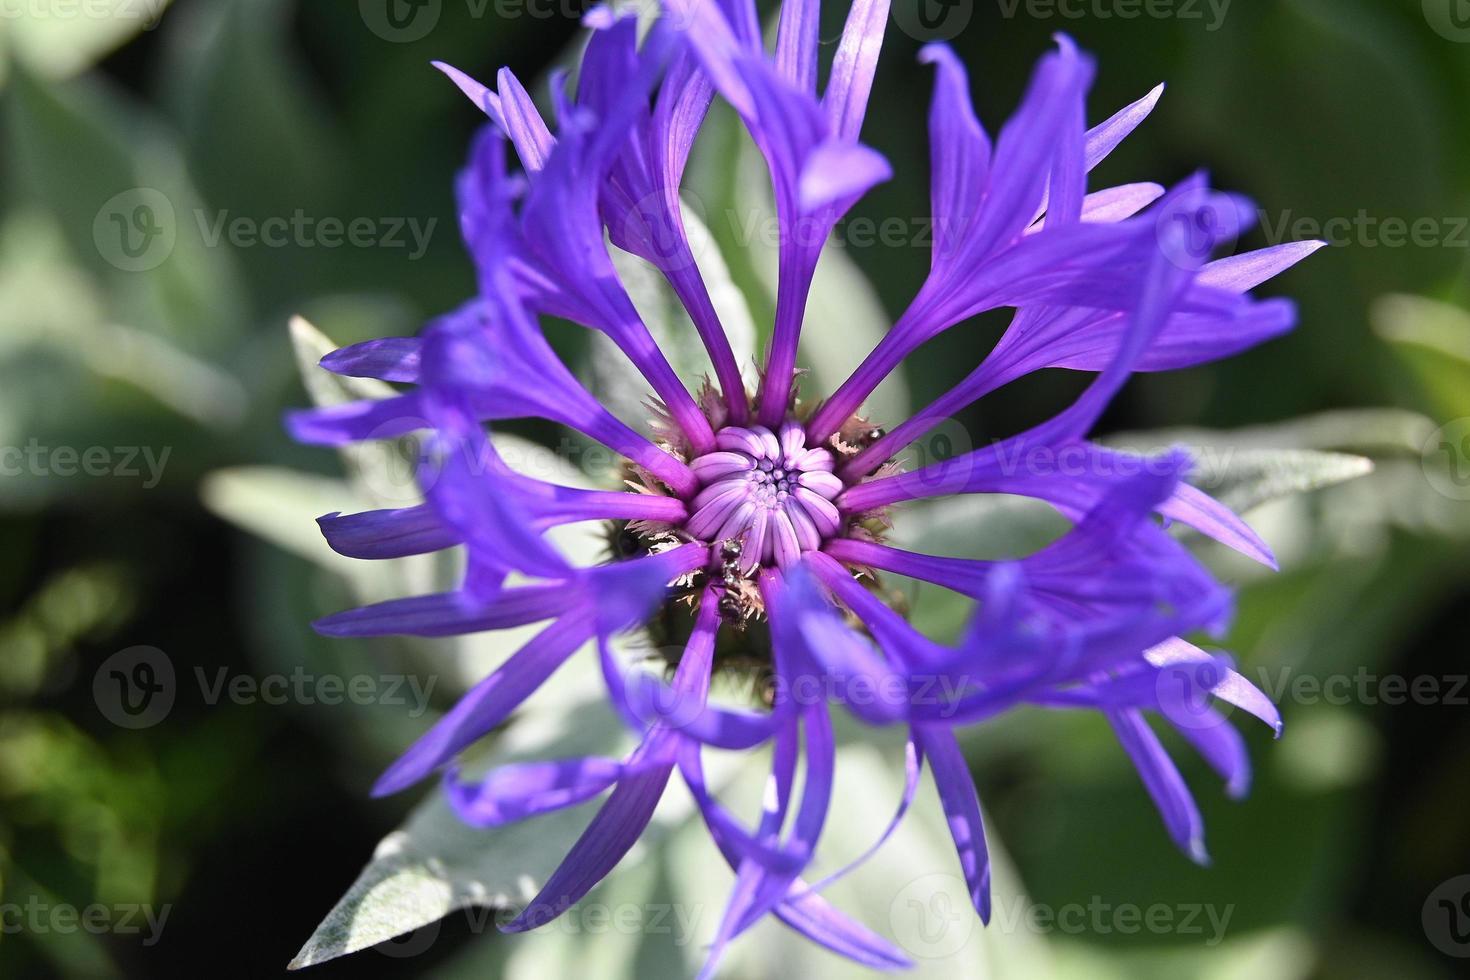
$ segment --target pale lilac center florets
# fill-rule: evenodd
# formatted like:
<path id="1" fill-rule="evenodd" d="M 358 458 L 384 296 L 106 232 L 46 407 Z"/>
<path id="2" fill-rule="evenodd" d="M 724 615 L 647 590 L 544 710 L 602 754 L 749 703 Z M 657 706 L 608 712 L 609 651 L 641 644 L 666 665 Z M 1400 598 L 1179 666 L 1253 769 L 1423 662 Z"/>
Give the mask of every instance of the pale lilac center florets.
<path id="1" fill-rule="evenodd" d="M 776 432 L 762 426 L 724 428 L 716 434 L 717 450 L 692 460 L 691 466 L 702 486 L 689 507 L 691 516 L 684 529 L 691 537 L 712 543 L 738 542 L 741 566 L 747 571 L 759 565 L 784 567 L 798 560 L 803 552 L 819 550 L 824 541 L 838 533 L 844 522 L 834 502 L 846 486 L 834 472 L 834 455 L 825 448 L 808 448 L 803 426 L 790 420 Z"/>

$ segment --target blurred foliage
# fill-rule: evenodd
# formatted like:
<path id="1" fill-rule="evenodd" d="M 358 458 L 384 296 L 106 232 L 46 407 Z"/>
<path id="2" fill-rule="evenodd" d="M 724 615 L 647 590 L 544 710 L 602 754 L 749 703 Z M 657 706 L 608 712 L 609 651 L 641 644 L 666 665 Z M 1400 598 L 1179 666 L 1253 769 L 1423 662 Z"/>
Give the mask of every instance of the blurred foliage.
<path id="1" fill-rule="evenodd" d="M 479 118 L 426 62 L 441 58 L 484 78 L 506 63 L 529 81 L 573 59 L 577 5 L 440 4 L 435 28 L 401 44 L 370 30 L 360 4 L 249 0 L 98 0 L 85 8 L 44 0 L 0 7 L 0 448 L 37 446 L 46 465 L 0 479 L 0 902 L 171 909 L 161 943 L 129 933 L 21 929 L 0 934 L 0 976 L 175 975 L 226 959 L 246 975 L 273 975 L 295 954 L 409 804 L 366 799 L 372 776 L 428 722 L 391 705 L 209 704 L 194 674 L 441 675 L 435 708 L 502 658 L 514 636 L 428 643 L 322 641 L 307 622 L 356 601 L 419 592 L 450 570 L 430 560 L 372 566 L 338 560 L 316 538 L 313 517 L 391 497 L 404 446 L 334 457 L 290 445 L 278 426 L 282 408 L 330 396 L 325 375 L 296 372 L 333 344 L 412 331 L 474 288 L 457 239 L 451 184 Z M 1435 243 L 1396 247 L 1358 229 L 1267 288 L 1301 303 L 1297 332 L 1224 364 L 1134 380 L 1105 421 L 1119 445 L 1191 444 L 1230 460 L 1210 474 L 1243 503 L 1283 564 L 1275 576 L 1211 547 L 1205 553 L 1241 590 L 1231 647 L 1248 676 L 1276 681 L 1336 674 L 1463 676 L 1470 505 L 1454 496 L 1436 440 L 1470 415 L 1470 249 L 1457 225 L 1470 211 L 1470 47 L 1430 27 L 1423 0 L 1239 0 L 1217 27 L 1191 18 L 1036 17 L 1023 5 L 971 2 L 954 44 L 969 66 L 980 116 L 997 131 L 1052 32 L 1064 28 L 1100 58 L 1091 114 L 1098 119 L 1167 79 L 1160 109 L 1100 170 L 1099 181 L 1175 180 L 1206 164 L 1219 184 L 1254 195 L 1265 219 L 1241 250 L 1344 219 L 1435 221 Z M 1202 872 L 1172 852 L 1127 764 L 1095 719 L 1031 711 L 975 730 L 967 745 L 1001 850 L 997 894 L 1046 903 L 1203 903 L 1234 910 L 1226 941 L 1213 948 L 1188 935 L 1058 935 L 992 928 L 951 975 L 1133 977 L 1450 976 L 1455 965 L 1426 942 L 1420 907 L 1435 885 L 1470 867 L 1470 822 L 1463 785 L 1470 733 L 1463 707 L 1312 703 L 1285 695 L 1285 739 L 1246 727 L 1258 776 L 1248 802 L 1226 803 L 1202 765 L 1185 765 L 1205 809 L 1215 867 Z M 436 975 L 678 974 L 699 958 L 698 945 L 670 950 L 666 937 L 535 936 L 516 945 L 451 915 L 411 968 Z M 823 260 L 811 325 L 818 388 L 851 366 L 923 277 L 925 248 L 865 246 L 853 236 Z M 770 254 L 723 217 L 766 194 L 748 146 L 728 112 L 717 112 L 691 164 L 690 201 L 728 265 L 727 308 L 758 338 L 771 316 Z M 927 214 L 926 69 L 893 24 L 866 134 L 898 174 L 857 206 L 848 224 Z M 140 643 L 166 651 L 179 677 L 178 703 L 160 724 L 136 731 L 111 725 L 94 700 L 92 677 L 112 653 Z M 674 828 L 598 895 L 610 903 L 676 895 L 717 908 L 726 885 L 706 844 Z M 958 553 L 1018 553 L 1057 530 L 1016 501 L 935 505 L 905 532 Z M 880 928 L 914 867 L 949 868 L 929 812 L 834 896 Z M 232 242 L 228 222 L 300 216 L 430 228 L 424 249 Z M 931 342 L 882 395 L 889 413 L 960 378 L 1001 327 L 985 318 Z M 1060 371 L 1013 385 L 955 421 L 976 442 L 1018 430 L 1077 391 L 1078 379 Z M 734 965 L 738 976 L 829 972 L 834 963 L 765 926 Z M 1322 484 L 1371 458 L 1373 474 L 1307 495 L 1279 496 L 1282 450 L 1315 452 Z M 170 229 L 164 253 L 120 251 L 114 224 L 151 214 Z M 849 752 L 856 793 L 893 779 L 893 745 Z M 923 589 L 910 596 L 917 622 L 942 635 L 966 609 Z M 617 385 L 580 331 L 553 336 L 594 384 Z M 53 449 L 106 449 L 107 476 L 67 475 Z M 895 792 L 886 784 L 837 845 L 860 850 Z M 402 959 L 363 952 L 316 972 L 402 973 Z M 836 38 L 843 11 L 829 2 L 821 37 Z M 151 484 L 143 450 L 162 468 Z"/>

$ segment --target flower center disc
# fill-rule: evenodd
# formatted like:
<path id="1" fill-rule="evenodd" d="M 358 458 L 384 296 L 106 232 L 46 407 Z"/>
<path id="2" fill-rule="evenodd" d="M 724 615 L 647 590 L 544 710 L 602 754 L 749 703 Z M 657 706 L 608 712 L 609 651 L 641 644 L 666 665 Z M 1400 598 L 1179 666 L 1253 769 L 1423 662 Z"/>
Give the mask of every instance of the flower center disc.
<path id="1" fill-rule="evenodd" d="M 803 552 L 816 550 L 840 529 L 843 519 L 833 502 L 844 489 L 843 481 L 833 473 L 834 457 L 826 448 L 807 448 L 805 429 L 792 420 L 775 432 L 762 426 L 724 428 L 716 434 L 717 450 L 697 458 L 690 464 L 702 487 L 690 505 L 691 517 L 683 529 L 694 538 L 713 543 L 738 542 L 742 569 L 748 571 L 760 565 L 783 567 L 798 560 Z"/>

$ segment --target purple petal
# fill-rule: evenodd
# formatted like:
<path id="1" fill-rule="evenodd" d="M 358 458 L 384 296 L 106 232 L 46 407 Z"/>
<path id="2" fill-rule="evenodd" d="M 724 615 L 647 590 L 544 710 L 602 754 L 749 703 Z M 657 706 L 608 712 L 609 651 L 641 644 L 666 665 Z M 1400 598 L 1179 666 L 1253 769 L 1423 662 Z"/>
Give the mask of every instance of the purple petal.
<path id="1" fill-rule="evenodd" d="M 337 637 L 407 635 L 431 637 L 457 635 L 511 628 L 555 617 L 570 609 L 581 598 L 577 591 L 563 584 L 531 586 L 504 590 L 488 602 L 461 591 L 389 600 L 325 617 L 312 625 L 322 635 Z"/>
<path id="2" fill-rule="evenodd" d="M 973 905 L 983 922 L 988 923 L 991 911 L 990 882 L 991 874 L 978 795 L 967 763 L 951 731 L 943 726 L 921 725 L 913 728 L 913 736 L 929 761 Z"/>
<path id="3" fill-rule="evenodd" d="M 509 68 L 502 68 L 497 76 L 497 81 L 506 134 L 512 142 L 526 170 L 533 173 L 543 169 L 555 142 L 528 93 Z"/>
<path id="4" fill-rule="evenodd" d="M 802 91 L 815 95 L 817 75 L 817 49 L 820 25 L 820 0 L 787 0 L 781 7 L 775 57 L 776 68 L 793 86 Z"/>
<path id="5" fill-rule="evenodd" d="M 329 546 L 340 555 L 361 559 L 387 559 L 428 553 L 455 546 L 463 542 L 463 536 L 446 525 L 428 504 L 402 509 L 380 510 L 347 515 L 331 514 L 318 519 L 318 524 Z"/>
<path id="6" fill-rule="evenodd" d="M 1210 862 L 1203 841 L 1203 822 L 1197 806 L 1182 777 L 1155 734 L 1137 710 L 1109 711 L 1107 716 L 1123 746 L 1126 750 L 1160 813 L 1171 837 L 1179 848 L 1198 864 L 1205 865 Z"/>
<path id="7" fill-rule="evenodd" d="M 485 828 L 505 825 L 544 813 L 576 805 L 601 794 L 619 778 L 624 766 L 618 760 L 589 757 L 554 761 L 513 764 L 499 767 L 478 783 L 460 782 L 451 771 L 445 781 L 446 798 L 460 819 L 474 826 Z"/>
<path id="8" fill-rule="evenodd" d="M 322 357 L 321 366 L 339 375 L 380 379 L 388 382 L 415 383 L 419 381 L 420 361 L 423 345 L 422 339 L 413 337 L 392 337 L 371 340 L 334 351 Z"/>
<path id="9" fill-rule="evenodd" d="M 892 170 L 887 160 L 877 152 L 861 144 L 844 143 L 834 140 L 825 142 L 816 147 L 807 158 L 799 177 L 798 199 L 800 210 L 805 213 L 815 213 L 825 207 L 860 197 L 875 185 L 891 178 Z"/>
<path id="10" fill-rule="evenodd" d="M 857 139 L 863 122 L 889 13 L 889 0 L 854 0 L 834 60 L 828 85 L 823 98 L 823 104 L 831 123 L 832 130 L 838 138 L 851 141 Z"/>
<path id="11" fill-rule="evenodd" d="M 476 685 L 437 723 L 379 778 L 373 789 L 373 796 L 384 796 L 407 788 L 451 760 L 472 743 L 500 724 L 592 635 L 591 616 L 569 614 L 544 630 L 513 655 L 492 674 Z"/>
<path id="12" fill-rule="evenodd" d="M 476 107 L 481 109 L 502 131 L 506 131 L 506 124 L 499 96 L 489 88 L 458 69 L 443 62 L 435 61 L 431 65 L 447 76 Z"/>

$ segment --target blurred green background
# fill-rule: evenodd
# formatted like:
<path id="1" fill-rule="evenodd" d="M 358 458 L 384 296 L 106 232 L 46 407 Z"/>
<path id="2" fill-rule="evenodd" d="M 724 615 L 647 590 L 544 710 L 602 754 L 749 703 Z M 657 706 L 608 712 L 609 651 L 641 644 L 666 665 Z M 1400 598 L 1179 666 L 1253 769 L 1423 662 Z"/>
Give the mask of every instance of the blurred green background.
<path id="1" fill-rule="evenodd" d="M 0 446 L 9 450 L 0 490 L 0 976 L 278 976 L 413 801 L 367 799 L 373 775 L 428 722 L 402 706 L 209 695 L 216 678 L 402 675 L 442 679 L 429 701 L 440 710 L 477 663 L 438 644 L 331 642 L 313 636 L 308 621 L 364 596 L 406 594 L 435 570 L 375 572 L 324 557 L 311 517 L 350 506 L 369 464 L 290 444 L 279 423 L 283 408 L 308 404 L 296 352 L 323 342 L 286 324 L 302 313 L 336 343 L 411 332 L 475 288 L 456 230 L 451 184 L 480 119 L 428 62 L 442 58 L 484 79 L 508 64 L 543 97 L 545 72 L 576 51 L 578 0 L 431 0 L 423 7 L 345 0 L 0 0 Z M 1333 245 L 1264 289 L 1301 302 L 1297 332 L 1224 364 L 1135 380 L 1104 421 L 1107 433 L 1162 430 L 1229 455 L 1287 447 L 1372 457 L 1371 476 L 1255 507 L 1248 515 L 1281 555 L 1283 572 L 1270 576 L 1209 550 L 1242 594 L 1231 650 L 1283 707 L 1284 740 L 1244 721 L 1258 779 L 1249 801 L 1229 802 L 1200 763 L 1177 753 L 1206 814 L 1214 868 L 1200 870 L 1172 851 L 1139 785 L 1099 719 L 1031 713 L 974 731 L 967 744 L 993 831 L 1031 904 L 1052 909 L 1091 902 L 1230 910 L 1223 943 L 1183 929 L 991 929 L 969 961 L 979 976 L 1455 976 L 1470 951 L 1470 880 L 1443 885 L 1470 871 L 1470 687 L 1464 687 L 1470 560 L 1470 5 L 1461 0 L 1187 0 L 1140 9 L 1124 1 L 965 0 L 928 8 L 933 31 L 899 0 L 865 133 L 898 174 L 859 205 L 848 223 L 926 214 L 928 69 L 915 61 L 921 39 L 949 35 L 970 68 L 978 112 L 995 133 L 1053 32 L 1065 29 L 1101 61 L 1089 113 L 1095 121 L 1167 80 L 1160 109 L 1102 168 L 1093 185 L 1180 178 L 1205 165 L 1218 185 L 1251 194 L 1266 220 L 1239 248 L 1328 233 Z M 829 280 L 813 329 L 862 354 L 862 330 L 900 310 L 929 261 L 919 242 L 873 243 L 854 233 L 824 266 Z M 321 975 L 532 975 L 508 941 L 459 914 L 415 949 L 364 953 L 314 968 Z M 690 182 L 758 325 L 770 315 L 760 258 L 715 214 L 738 193 L 749 152 L 720 113 L 697 151 Z M 1035 420 L 1078 389 L 1076 376 L 1030 378 L 965 415 L 950 429 L 977 443 Z M 969 370 L 999 328 L 988 320 L 933 342 L 906 368 L 907 391 L 931 396 Z M 139 646 L 161 650 L 177 679 L 165 716 L 118 722 L 110 671 L 132 678 Z M 647 936 L 621 967 L 643 976 L 676 975 L 698 959 L 697 946 L 672 963 Z M 1237 467 L 1217 481 L 1247 505 L 1282 489 Z M 272 244 L 229 231 L 298 217 L 308 230 Z M 949 536 L 995 531 L 997 520 L 948 511 Z M 921 596 L 915 614 L 936 631 L 953 628 L 952 610 Z M 1389 680 L 1432 679 L 1436 694 L 1395 699 Z M 893 888 L 882 878 L 862 887 L 883 897 L 868 920 L 881 929 Z M 362 241 L 333 244 L 326 219 L 362 226 Z M 558 330 L 567 357 L 586 363 L 585 336 Z M 54 913 L 99 907 L 93 930 Z M 835 41 L 844 11 L 829 1 L 823 37 Z"/>

